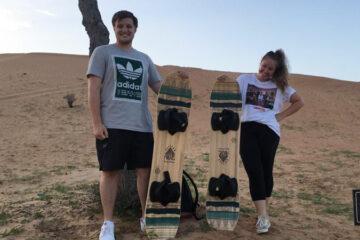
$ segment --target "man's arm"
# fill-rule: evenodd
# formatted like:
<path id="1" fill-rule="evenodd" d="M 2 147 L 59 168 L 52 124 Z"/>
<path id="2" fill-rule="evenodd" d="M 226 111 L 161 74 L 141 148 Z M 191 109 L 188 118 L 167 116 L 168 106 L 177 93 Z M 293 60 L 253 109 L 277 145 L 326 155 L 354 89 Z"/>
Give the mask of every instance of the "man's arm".
<path id="1" fill-rule="evenodd" d="M 156 82 L 151 85 L 150 86 L 151 89 L 157 94 L 158 94 L 162 83 L 160 80 L 160 82 Z"/>
<path id="2" fill-rule="evenodd" d="M 108 133 L 106 128 L 103 124 L 101 119 L 100 110 L 100 92 L 102 79 L 94 75 L 89 75 L 88 78 L 88 99 L 89 109 L 90 111 L 93 124 L 93 133 L 96 138 L 100 140 L 102 140 L 106 138 L 108 138 Z"/>

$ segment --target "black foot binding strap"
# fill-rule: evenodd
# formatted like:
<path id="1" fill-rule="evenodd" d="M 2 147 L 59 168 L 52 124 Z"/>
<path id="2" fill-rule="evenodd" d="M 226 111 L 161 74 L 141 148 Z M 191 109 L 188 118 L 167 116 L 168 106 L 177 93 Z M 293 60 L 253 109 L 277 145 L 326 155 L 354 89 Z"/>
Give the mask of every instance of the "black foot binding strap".
<path id="1" fill-rule="evenodd" d="M 180 196 L 180 184 L 177 182 L 171 182 L 170 176 L 168 171 L 165 171 L 164 174 L 165 179 L 161 182 L 157 182 L 157 181 L 152 182 L 150 189 L 150 200 L 153 202 L 159 202 L 164 206 L 171 202 L 177 202 Z"/>
<path id="2" fill-rule="evenodd" d="M 236 197 L 238 189 L 238 186 L 236 178 L 231 178 L 224 174 L 221 174 L 219 178 L 216 178 L 212 177 L 209 182 L 209 194 L 212 196 L 216 196 L 220 198 L 220 199 L 224 199 L 227 197 Z"/>
<path id="3" fill-rule="evenodd" d="M 186 129 L 188 125 L 188 121 L 187 114 L 183 112 L 178 112 L 178 109 L 174 108 L 170 108 L 170 109 L 160 111 L 158 117 L 158 126 L 159 130 L 168 130 L 171 135 L 173 135 L 177 132 L 184 132 Z"/>
<path id="4" fill-rule="evenodd" d="M 211 122 L 212 128 L 214 131 L 221 130 L 221 132 L 225 134 L 226 133 L 230 130 L 238 130 L 239 126 L 239 117 L 238 113 L 235 112 L 227 109 L 225 109 L 220 113 L 213 113 L 212 115 Z"/>

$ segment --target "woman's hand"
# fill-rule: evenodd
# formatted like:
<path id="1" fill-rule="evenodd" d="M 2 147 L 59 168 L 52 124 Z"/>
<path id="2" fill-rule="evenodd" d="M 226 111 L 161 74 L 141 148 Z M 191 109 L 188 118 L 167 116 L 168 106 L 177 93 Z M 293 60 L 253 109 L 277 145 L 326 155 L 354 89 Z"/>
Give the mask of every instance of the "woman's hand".
<path id="1" fill-rule="evenodd" d="M 291 95 L 290 100 L 291 105 L 288 108 L 281 112 L 275 115 L 276 120 L 279 122 L 285 118 L 295 113 L 301 109 L 304 105 L 304 103 L 300 95 L 295 92 L 295 93 Z"/>

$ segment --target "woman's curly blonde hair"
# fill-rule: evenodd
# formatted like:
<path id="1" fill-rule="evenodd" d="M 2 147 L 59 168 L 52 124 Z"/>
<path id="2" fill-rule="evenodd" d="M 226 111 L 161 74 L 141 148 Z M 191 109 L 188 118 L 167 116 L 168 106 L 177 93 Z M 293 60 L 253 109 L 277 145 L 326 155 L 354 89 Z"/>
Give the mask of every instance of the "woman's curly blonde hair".
<path id="1" fill-rule="evenodd" d="M 276 68 L 272 78 L 271 81 L 275 82 L 275 83 L 279 89 L 283 92 L 288 85 L 289 74 L 288 73 L 288 64 L 284 51 L 281 49 L 279 49 L 274 52 L 272 51 L 267 52 L 263 57 L 261 61 L 262 62 L 265 58 L 269 58 L 275 61 L 276 63 Z"/>

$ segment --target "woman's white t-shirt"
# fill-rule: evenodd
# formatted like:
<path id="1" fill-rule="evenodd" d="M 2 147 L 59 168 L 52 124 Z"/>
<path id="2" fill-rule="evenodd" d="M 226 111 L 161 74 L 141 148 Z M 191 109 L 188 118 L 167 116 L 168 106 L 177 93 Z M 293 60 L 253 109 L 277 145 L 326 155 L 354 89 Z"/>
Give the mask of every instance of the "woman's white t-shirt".
<path id="1" fill-rule="evenodd" d="M 267 125 L 271 129 L 280 137 L 280 126 L 278 121 L 276 120 L 275 115 L 281 111 L 284 103 L 290 101 L 290 96 L 296 92 L 291 86 L 286 87 L 284 92 L 277 88 L 276 84 L 271 81 L 262 82 L 258 80 L 255 74 L 246 74 L 238 76 L 237 80 L 239 85 L 242 93 L 242 107 L 241 122 L 246 122 L 253 121 Z"/>

